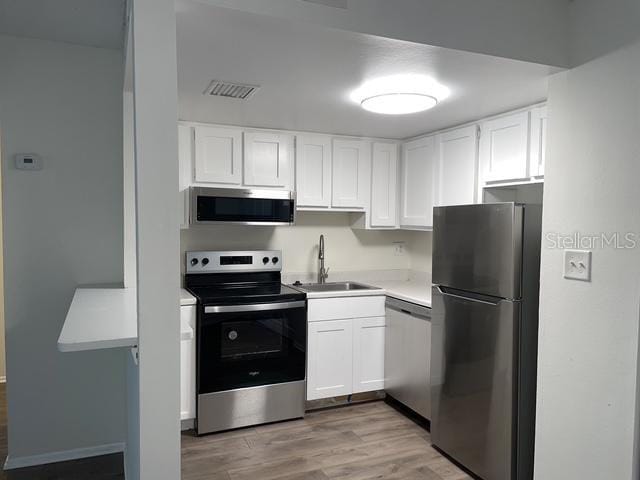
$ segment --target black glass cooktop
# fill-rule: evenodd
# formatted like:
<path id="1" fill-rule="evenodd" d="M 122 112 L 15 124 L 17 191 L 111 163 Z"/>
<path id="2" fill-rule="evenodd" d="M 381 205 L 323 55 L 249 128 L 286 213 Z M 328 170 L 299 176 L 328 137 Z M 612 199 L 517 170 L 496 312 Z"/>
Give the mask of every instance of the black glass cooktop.
<path id="1" fill-rule="evenodd" d="M 266 303 L 286 301 L 305 300 L 306 294 L 279 283 L 272 283 L 270 284 L 244 284 L 205 286 L 187 286 L 187 290 L 191 292 L 198 300 L 198 302 L 204 305 L 220 305 L 237 304 Z"/>

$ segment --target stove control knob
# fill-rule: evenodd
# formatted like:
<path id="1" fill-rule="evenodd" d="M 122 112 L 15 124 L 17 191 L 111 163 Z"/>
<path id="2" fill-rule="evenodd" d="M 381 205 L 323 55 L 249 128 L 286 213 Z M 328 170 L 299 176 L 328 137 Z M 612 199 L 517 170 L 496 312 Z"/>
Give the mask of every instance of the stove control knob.
<path id="1" fill-rule="evenodd" d="M 279 259 L 278 257 L 274 257 L 273 256 L 272 261 L 274 264 L 278 263 Z"/>
<path id="2" fill-rule="evenodd" d="M 203 260 L 201 261 L 203 266 L 205 266 L 209 263 L 209 259 L 205 257 L 205 258 L 201 259 Z"/>
<path id="3" fill-rule="evenodd" d="M 263 257 L 262 262 L 263 260 L 263 264 L 267 264 L 269 262 L 269 258 L 267 257 Z"/>
<path id="4" fill-rule="evenodd" d="M 191 266 L 194 266 L 198 264 L 198 259 L 196 258 L 192 258 L 190 262 Z"/>

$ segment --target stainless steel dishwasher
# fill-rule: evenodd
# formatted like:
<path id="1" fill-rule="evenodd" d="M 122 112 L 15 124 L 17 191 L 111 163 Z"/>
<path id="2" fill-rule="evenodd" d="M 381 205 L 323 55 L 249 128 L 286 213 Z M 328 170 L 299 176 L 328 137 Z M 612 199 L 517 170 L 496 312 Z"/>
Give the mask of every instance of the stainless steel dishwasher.
<path id="1" fill-rule="evenodd" d="M 386 303 L 385 373 L 385 389 L 387 394 L 423 417 L 430 420 L 431 416 L 430 381 L 431 318 L 431 309 L 412 303 L 388 297 Z"/>

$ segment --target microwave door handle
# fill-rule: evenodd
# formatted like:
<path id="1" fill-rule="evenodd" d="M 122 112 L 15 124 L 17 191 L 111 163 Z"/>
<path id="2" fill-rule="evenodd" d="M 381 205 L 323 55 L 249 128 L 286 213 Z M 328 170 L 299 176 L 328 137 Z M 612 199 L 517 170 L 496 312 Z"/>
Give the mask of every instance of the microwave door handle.
<path id="1" fill-rule="evenodd" d="M 261 304 L 235 305 L 209 306 L 205 306 L 204 311 L 205 314 L 214 313 L 230 313 L 253 312 L 265 311 L 282 310 L 294 308 L 303 308 L 305 305 L 305 301 L 293 301 L 291 302 L 285 302 Z"/>

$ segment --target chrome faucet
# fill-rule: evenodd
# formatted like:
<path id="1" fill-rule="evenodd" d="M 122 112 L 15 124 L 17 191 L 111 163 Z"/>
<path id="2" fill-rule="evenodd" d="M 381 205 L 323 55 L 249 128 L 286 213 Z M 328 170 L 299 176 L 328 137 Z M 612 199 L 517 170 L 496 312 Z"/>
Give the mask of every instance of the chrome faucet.
<path id="1" fill-rule="evenodd" d="M 319 249 L 318 258 L 319 262 L 318 281 L 319 284 L 324 284 L 328 276 L 329 268 L 325 269 L 324 264 L 324 236 L 320 234 L 319 245 Z"/>

